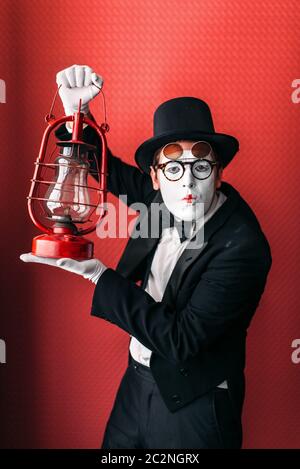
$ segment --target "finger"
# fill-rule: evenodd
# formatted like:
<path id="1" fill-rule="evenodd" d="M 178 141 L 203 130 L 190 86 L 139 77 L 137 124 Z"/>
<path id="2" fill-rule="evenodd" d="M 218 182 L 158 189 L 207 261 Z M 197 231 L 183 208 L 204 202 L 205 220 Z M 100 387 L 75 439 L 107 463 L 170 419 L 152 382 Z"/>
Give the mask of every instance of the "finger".
<path id="1" fill-rule="evenodd" d="M 32 255 L 32 253 L 25 253 L 27 254 L 22 254 L 19 256 L 22 261 L 27 262 L 35 261 L 35 256 Z"/>
<path id="2" fill-rule="evenodd" d="M 65 74 L 69 82 L 71 88 L 76 87 L 76 82 L 75 71 L 76 65 L 73 65 L 65 70 Z"/>
<path id="3" fill-rule="evenodd" d="M 37 256 L 31 253 L 28 253 L 20 255 L 20 259 L 25 262 L 31 262 L 45 264 L 55 266 L 57 265 L 57 259 L 45 257 Z"/>
<path id="4" fill-rule="evenodd" d="M 98 75 L 94 72 L 93 72 L 91 77 L 92 79 L 93 84 L 94 84 L 100 88 L 102 88 L 103 84 L 103 78 L 99 75 Z"/>
<path id="5" fill-rule="evenodd" d="M 75 74 L 76 86 L 82 88 L 84 84 L 85 74 L 85 70 L 84 66 L 79 66 L 79 65 L 75 67 Z"/>
<path id="6" fill-rule="evenodd" d="M 89 86 L 92 82 L 92 75 L 93 71 L 90 66 L 85 66 L 85 73 L 84 86 Z"/>
<path id="7" fill-rule="evenodd" d="M 93 83 L 89 88 L 89 90 L 91 98 L 92 99 L 99 94 L 100 91 L 102 87 L 103 83 L 102 77 L 99 76 L 94 73 L 92 75 L 92 79 Z"/>
<path id="8" fill-rule="evenodd" d="M 70 88 L 70 85 L 68 80 L 65 74 L 65 70 L 61 70 L 63 71 L 58 72 L 56 76 L 56 82 L 59 87 L 61 85 L 67 88 Z"/>
<path id="9" fill-rule="evenodd" d="M 98 94 L 99 90 L 96 89 L 96 94 L 91 91 L 92 88 L 96 88 L 92 85 L 91 85 L 87 87 L 83 87 L 80 91 L 80 98 L 82 99 L 82 103 L 85 104 L 90 102 L 92 98 Z"/>

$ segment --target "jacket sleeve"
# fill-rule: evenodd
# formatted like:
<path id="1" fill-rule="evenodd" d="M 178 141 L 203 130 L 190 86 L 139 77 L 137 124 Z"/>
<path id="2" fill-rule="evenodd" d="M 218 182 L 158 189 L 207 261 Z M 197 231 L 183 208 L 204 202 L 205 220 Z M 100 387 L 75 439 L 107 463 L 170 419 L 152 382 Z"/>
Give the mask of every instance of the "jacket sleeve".
<path id="1" fill-rule="evenodd" d="M 265 287 L 267 275 L 271 265 L 271 256 L 265 253 L 260 256 L 258 251 L 246 242 L 242 245 L 233 245 L 214 258 L 193 289 L 191 288 L 190 298 L 183 310 L 175 311 L 163 302 L 157 302 L 146 292 L 140 287 L 111 269 L 106 270 L 99 280 L 95 288 L 92 305 L 91 314 L 109 321 L 115 324 L 135 337 L 145 346 L 168 360 L 177 364 L 196 355 L 216 341 L 233 332 L 235 328 L 246 330 L 258 304 Z"/>
<path id="2" fill-rule="evenodd" d="M 138 202 L 144 202 L 155 193 L 153 188 L 151 179 L 149 175 L 140 171 L 139 168 L 124 162 L 118 157 L 113 155 L 108 147 L 108 159 L 107 166 L 108 174 L 107 185 L 108 191 L 118 197 L 121 195 L 127 195 L 127 205 Z M 83 141 L 97 146 L 97 155 L 99 167 L 101 163 L 102 144 L 95 130 L 88 126 L 83 131 Z M 64 124 L 55 131 L 56 137 L 60 140 L 70 140 L 72 134 L 68 132 Z M 92 171 L 96 169 L 94 159 L 90 158 L 91 167 Z"/>

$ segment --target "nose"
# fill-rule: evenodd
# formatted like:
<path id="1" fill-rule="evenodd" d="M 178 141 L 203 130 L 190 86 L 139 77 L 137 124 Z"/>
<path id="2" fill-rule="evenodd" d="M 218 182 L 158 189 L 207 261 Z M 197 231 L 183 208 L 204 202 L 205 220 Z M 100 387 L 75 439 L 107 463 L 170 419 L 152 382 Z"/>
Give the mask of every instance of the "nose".
<path id="1" fill-rule="evenodd" d="M 191 188 L 195 186 L 195 183 L 194 182 L 190 182 L 186 184 L 183 184 L 183 187 L 186 187 Z"/>
<path id="2" fill-rule="evenodd" d="M 195 179 L 191 170 L 191 165 L 189 164 L 185 166 L 185 170 L 184 174 L 182 178 L 182 186 L 185 187 L 191 188 L 195 187 Z"/>

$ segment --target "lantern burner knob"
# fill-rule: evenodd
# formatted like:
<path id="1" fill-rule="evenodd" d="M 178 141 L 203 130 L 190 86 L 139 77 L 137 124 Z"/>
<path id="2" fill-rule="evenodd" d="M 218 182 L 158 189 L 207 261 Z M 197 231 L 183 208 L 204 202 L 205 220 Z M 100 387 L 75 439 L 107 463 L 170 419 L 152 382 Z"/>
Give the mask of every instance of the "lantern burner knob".
<path id="1" fill-rule="evenodd" d="M 75 224 L 71 222 L 56 222 L 53 226 L 53 233 L 58 234 L 71 234 L 75 235 L 79 233 L 77 228 Z"/>

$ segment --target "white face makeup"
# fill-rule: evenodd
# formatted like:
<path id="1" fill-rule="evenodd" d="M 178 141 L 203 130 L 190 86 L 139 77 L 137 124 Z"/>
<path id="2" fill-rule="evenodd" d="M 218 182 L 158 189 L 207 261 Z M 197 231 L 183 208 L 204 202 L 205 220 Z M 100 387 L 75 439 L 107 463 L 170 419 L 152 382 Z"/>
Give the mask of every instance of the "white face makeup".
<path id="1" fill-rule="evenodd" d="M 177 218 L 181 220 L 188 221 L 196 220 L 203 216 L 203 208 L 205 214 L 209 208 L 215 195 L 216 189 L 216 178 L 217 170 L 215 165 L 211 174 L 208 178 L 202 180 L 195 178 L 191 170 L 191 165 L 185 165 L 185 170 L 183 176 L 178 181 L 171 181 L 167 179 L 161 169 L 157 169 L 157 178 L 159 182 L 159 186 L 162 196 L 164 202 L 169 211 Z M 194 142 L 188 141 L 177 141 L 183 146 L 184 150 L 178 161 L 191 162 L 198 160 L 189 150 Z M 171 161 L 161 154 L 159 162 L 163 163 Z M 206 159 L 213 161 L 213 156 L 209 155 Z"/>

